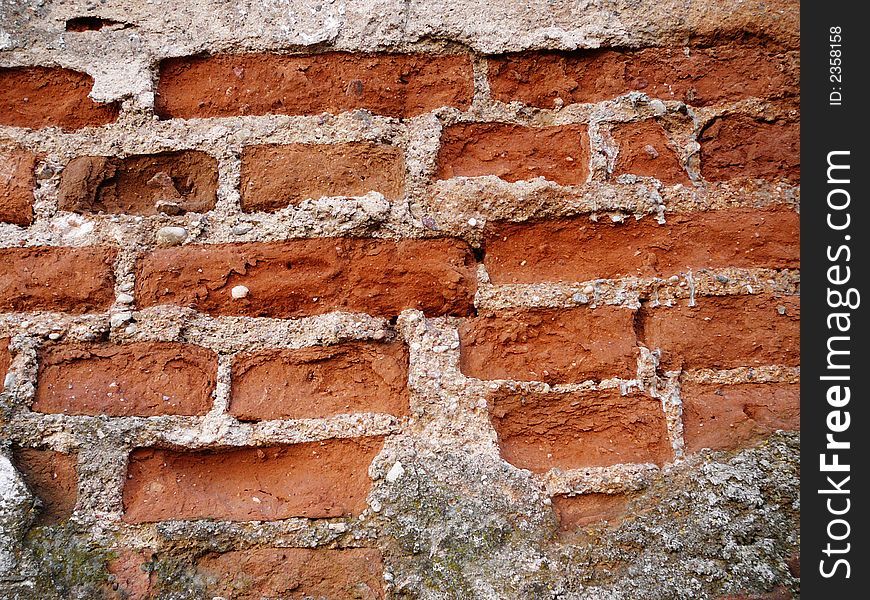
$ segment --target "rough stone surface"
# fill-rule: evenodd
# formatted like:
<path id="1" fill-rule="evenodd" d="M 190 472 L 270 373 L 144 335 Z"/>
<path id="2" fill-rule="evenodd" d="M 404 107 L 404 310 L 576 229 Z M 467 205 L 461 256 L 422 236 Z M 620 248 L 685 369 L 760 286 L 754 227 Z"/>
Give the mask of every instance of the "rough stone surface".
<path id="1" fill-rule="evenodd" d="M 241 206 L 244 211 L 269 211 L 297 204 L 306 199 L 316 199 L 326 196 L 360 196 L 376 191 L 392 201 L 402 197 L 405 171 L 403 152 L 398 148 L 381 144 L 354 143 L 350 144 L 322 145 L 250 146 L 243 151 L 241 170 Z"/>
<path id="2" fill-rule="evenodd" d="M 708 180 L 719 180 L 737 177 L 754 177 L 768 179 L 784 178 L 798 183 L 800 179 L 800 134 L 798 122 L 781 121 L 765 122 L 742 115 L 729 115 L 715 119 L 703 129 L 700 135 L 701 151 L 701 173 Z"/>
<path id="3" fill-rule="evenodd" d="M 321 418 L 343 413 L 366 412 L 378 412 L 401 416 L 409 412 L 409 395 L 406 385 L 408 370 L 408 350 L 402 342 L 394 342 L 386 344 L 354 343 L 322 348 L 310 348 L 295 350 L 269 351 L 237 356 L 233 365 L 233 387 L 229 413 L 242 420 Z"/>
<path id="4" fill-rule="evenodd" d="M 214 452 L 183 452 L 148 448 L 135 450 L 130 456 L 127 479 L 124 489 L 124 520 L 132 523 L 179 519 L 216 518 L 233 521 L 270 520 L 292 517 L 336 517 L 357 514 L 365 507 L 365 498 L 371 485 L 367 472 L 368 466 L 383 444 L 382 439 L 335 440 L 279 447 L 233 449 Z"/>
<path id="5" fill-rule="evenodd" d="M 159 343 L 107 344 L 66 344 L 46 347 L 40 352 L 38 383 L 33 410 L 46 413 L 123 416 L 203 415 L 211 408 L 211 397 L 216 383 L 217 355 L 206 349 L 191 344 Z"/>
<path id="6" fill-rule="evenodd" d="M 206 212 L 215 206 L 218 174 L 216 160 L 200 151 L 181 151 L 123 158 L 85 156 L 74 159 L 64 169 L 59 188 L 60 209 L 78 212 L 96 212 L 152 215 L 162 212 L 173 215 L 189 212 Z"/>

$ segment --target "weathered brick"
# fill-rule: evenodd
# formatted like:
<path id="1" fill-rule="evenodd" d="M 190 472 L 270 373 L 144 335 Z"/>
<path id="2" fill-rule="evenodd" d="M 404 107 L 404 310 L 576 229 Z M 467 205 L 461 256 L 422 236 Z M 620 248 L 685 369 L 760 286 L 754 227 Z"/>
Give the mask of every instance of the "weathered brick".
<path id="1" fill-rule="evenodd" d="M 11 356 L 9 350 L 9 338 L 0 338 L 0 392 L 5 391 L 5 380 L 11 361 Z"/>
<path id="2" fill-rule="evenodd" d="M 643 339 L 648 347 L 662 349 L 661 367 L 666 369 L 727 368 L 762 365 L 798 365 L 800 361 L 800 304 L 798 297 L 744 296 L 696 297 L 696 307 L 682 305 L 649 309 L 642 320 Z"/>
<path id="3" fill-rule="evenodd" d="M 65 454 L 53 451 L 30 448 L 14 448 L 12 460 L 28 487 L 39 499 L 42 505 L 35 524 L 40 525 L 54 525 L 67 520 L 72 514 L 77 498 L 77 478 L 76 467 L 77 457 L 73 454 Z"/>
<path id="4" fill-rule="evenodd" d="M 306 199 L 315 199 L 325 196 L 360 196 L 372 191 L 382 193 L 389 201 L 402 197 L 405 171 L 403 151 L 399 148 L 382 144 L 363 142 L 343 144 L 305 144 L 248 146 L 243 150 L 241 172 L 241 206 L 244 211 L 272 211 L 291 205 L 295 205 Z"/>
<path id="5" fill-rule="evenodd" d="M 202 151 L 185 150 L 147 155 L 137 155 L 124 158 L 91 156 L 80 157 L 72 160 L 63 171 L 59 192 L 60 198 L 59 207 L 64 210 L 86 213 L 120 213 L 152 215 L 162 212 L 173 215 L 188 212 L 206 212 L 214 207 L 218 181 L 217 160 Z"/>
<path id="6" fill-rule="evenodd" d="M 654 119 L 614 125 L 611 134 L 619 149 L 613 173 L 614 177 L 625 174 L 654 177 L 667 184 L 690 183 L 687 173 L 681 164 L 678 155 L 672 147 L 662 127 Z"/>
<path id="7" fill-rule="evenodd" d="M 731 267 L 798 268 L 800 264 L 800 225 L 798 213 L 788 209 L 759 210 L 739 208 L 667 215 L 667 223 L 660 224 L 652 217 L 613 223 L 608 218 L 593 222 L 587 216 L 526 223 L 497 222 L 490 224 L 486 232 L 484 263 L 493 283 L 531 283 L 549 281 L 580 282 L 594 279 L 627 276 L 667 276 L 694 269 Z"/>
<path id="8" fill-rule="evenodd" d="M 681 387 L 681 397 L 683 405 L 684 438 L 687 451 L 696 452 L 704 447 L 719 450 L 736 449 L 780 429 L 796 431 L 800 429 L 800 386 L 795 384 L 768 384 L 707 385 L 684 382 Z"/>
<path id="9" fill-rule="evenodd" d="M 195 345 L 167 342 L 144 342 L 120 345 L 103 343 L 97 344 L 72 343 L 45 347 L 39 353 L 38 384 L 33 409 L 38 412 L 84 415 L 137 416 L 180 415 L 203 415 L 210 409 L 212 394 L 216 384 L 217 355 L 209 350 Z"/>
<path id="10" fill-rule="evenodd" d="M 359 599 L 374 600 L 383 598 L 382 580 L 383 576 L 383 563 L 381 555 L 377 550 L 361 548 L 344 549 L 268 548 L 256 548 L 247 550 L 205 555 L 197 561 L 196 571 L 204 583 L 208 597 L 224 597 L 236 600 L 259 600 L 266 597 L 299 600 L 304 598 Z"/>
<path id="11" fill-rule="evenodd" d="M 114 299 L 114 279 L 113 264 L 116 252 L 112 247 L 26 247 L 26 248 L 0 248 L 0 311 L 7 312 L 53 310 L 77 314 L 108 309 Z"/>
<path id="12" fill-rule="evenodd" d="M 800 180 L 800 125 L 798 121 L 777 121 L 769 122 L 758 120 L 746 115 L 732 114 L 716 118 L 701 131 L 699 138 L 701 146 L 701 173 L 703 178 L 710 181 L 726 180 L 738 177 L 773 179 L 783 178 L 798 184 Z"/>
<path id="13" fill-rule="evenodd" d="M 490 419 L 497 434 L 501 457 L 515 466 L 537 472 L 545 472 L 551 468 L 570 469 L 626 463 L 655 463 L 660 465 L 672 458 L 672 450 L 668 440 L 665 420 L 660 401 L 636 392 L 623 396 L 618 389 L 568 393 L 530 393 L 506 391 L 494 393 L 489 401 Z"/>
<path id="14" fill-rule="evenodd" d="M 34 171 L 36 164 L 36 156 L 29 151 L 17 149 L 0 149 L 0 221 L 28 226 L 33 220 L 33 211 L 34 191 L 36 183 Z"/>
<path id="15" fill-rule="evenodd" d="M 605 379 L 615 377 L 634 378 L 638 350 L 633 328 L 634 311 L 618 307 L 602 306 L 595 309 L 584 307 L 571 309 L 519 310 L 485 314 L 464 321 L 459 327 L 461 372 L 467 376 L 486 380 L 497 379 L 509 379 L 555 383 L 574 383 L 592 379 Z"/>
<path id="16" fill-rule="evenodd" d="M 188 246 L 155 250 L 143 258 L 138 264 L 137 297 L 142 305 L 175 304 L 193 307 L 206 313 L 278 317 L 295 317 L 325 313 L 336 310 L 365 312 L 380 316 L 395 316 L 404 309 L 419 309 L 430 315 L 469 315 L 473 310 L 473 299 L 476 288 L 475 261 L 469 245 L 454 238 L 392 241 L 371 239 L 319 238 L 293 240 L 284 242 Z M 246 298 L 233 300 L 229 291 L 236 285 L 244 285 L 251 291 Z"/>
<path id="17" fill-rule="evenodd" d="M 26 128 L 59 127 L 66 130 L 73 130 L 85 127 L 98 127 L 117 120 L 118 104 L 98 104 L 88 97 L 94 81 L 89 75 L 67 69 L 43 67 L 15 67 L 11 68 L 0 68 L 0 124 Z"/>
<path id="18" fill-rule="evenodd" d="M 565 531 L 572 531 L 580 527 L 585 527 L 594 523 L 605 521 L 611 522 L 620 521 L 626 510 L 629 497 L 622 494 L 587 493 L 574 496 L 558 495 L 551 498 L 552 505 L 557 515 L 561 529 Z"/>
<path id="19" fill-rule="evenodd" d="M 123 492 L 125 522 L 151 522 L 164 520 L 209 518 L 234 521 L 273 520 L 294 517 L 336 517 L 357 514 L 364 509 L 371 484 L 367 468 L 384 443 L 382 438 L 356 438 L 258 448 L 251 447 L 214 451 L 182 451 L 148 448 L 134 449 L 129 459 L 127 480 Z"/>
<path id="20" fill-rule="evenodd" d="M 799 58 L 797 52 L 777 52 L 750 45 L 732 45 L 704 48 L 650 48 L 639 50 L 585 50 L 574 52 L 527 52 L 489 58 L 489 76 L 491 93 L 495 99 L 507 102 L 515 100 L 545 108 L 553 108 L 558 98 L 565 104 L 604 101 L 632 91 L 645 92 L 649 97 L 680 101 L 696 106 L 735 101 L 750 97 L 773 99 L 798 96 L 799 90 Z"/>
<path id="21" fill-rule="evenodd" d="M 156 111 L 163 118 L 219 117 L 241 115 L 278 114 L 310 115 L 324 112 L 335 113 L 357 109 L 366 109 L 378 114 L 394 117 L 410 117 L 429 112 L 445 105 L 464 109 L 470 106 L 473 93 L 472 65 L 468 55 L 386 54 L 355 54 L 340 52 L 328 52 L 319 55 L 291 56 L 272 54 L 251 54 L 174 58 L 162 60 L 157 91 Z"/>
<path id="22" fill-rule="evenodd" d="M 565 185 L 579 185 L 586 181 L 589 171 L 589 145 L 586 125 L 568 125 L 536 128 L 504 123 L 461 123 L 444 128 L 437 160 L 437 179 L 447 179 L 460 176 L 470 177 L 493 175 L 510 182 L 529 180 L 540 177 Z"/>
<path id="23" fill-rule="evenodd" d="M 372 343 L 355 342 L 322 348 L 307 348 L 296 350 L 270 350 L 236 356 L 233 366 L 232 400 L 228 412 L 242 420 L 317 418 L 344 413 L 365 412 L 385 413 L 400 416 L 408 413 L 409 394 L 407 389 L 408 365 L 408 350 L 402 342 Z"/>

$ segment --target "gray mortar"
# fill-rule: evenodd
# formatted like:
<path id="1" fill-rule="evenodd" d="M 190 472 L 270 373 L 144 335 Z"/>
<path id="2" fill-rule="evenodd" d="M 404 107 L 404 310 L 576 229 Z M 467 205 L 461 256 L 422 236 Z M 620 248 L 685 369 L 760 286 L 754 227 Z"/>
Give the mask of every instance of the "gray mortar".
<path id="1" fill-rule="evenodd" d="M 174 306 L 137 310 L 111 327 L 111 316 L 130 311 L 136 256 L 155 247 L 155 233 L 163 226 L 185 226 L 190 244 L 282 240 L 297 237 L 357 236 L 390 238 L 456 236 L 478 246 L 487 222 L 585 215 L 594 219 L 654 218 L 664 223 L 670 214 L 733 207 L 788 206 L 799 212 L 800 188 L 783 181 L 704 182 L 700 177 L 698 134 L 714 117 L 737 112 L 757 117 L 794 119 L 793 109 L 753 99 L 700 109 L 632 93 L 610 101 L 540 109 L 491 99 L 485 55 L 517 50 L 678 45 L 728 29 L 763 33 L 772 45 L 797 49 L 797 9 L 787 0 L 706 2 L 608 0 L 603 2 L 451 0 L 387 0 L 303 2 L 299 0 L 0 1 L 0 66 L 55 65 L 84 71 L 96 78 L 92 98 L 123 103 L 117 123 L 73 132 L 0 127 L 0 140 L 38 153 L 35 223 L 27 228 L 0 223 L 0 245 L 117 246 L 115 305 L 107 313 L 76 316 L 49 312 L 0 315 L 0 337 L 11 337 L 12 363 L 0 404 L 3 452 L 12 444 L 78 453 L 79 495 L 71 520 L 61 526 L 30 528 L 37 502 L 1 456 L 0 547 L 12 552 L 0 558 L 0 597 L 25 600 L 99 597 L 107 580 L 104 563 L 121 547 L 156 551 L 152 566 L 168 600 L 205 597 L 190 562 L 204 552 L 261 547 L 379 547 L 385 555 L 385 587 L 393 599 L 616 600 L 698 598 L 799 586 L 784 563 L 798 548 L 798 435 L 775 434 L 752 449 L 682 456 L 679 383 L 799 383 L 800 368 L 780 366 L 659 373 L 654 349 L 642 348 L 636 377 L 554 386 L 541 382 L 481 381 L 460 374 L 457 319 L 434 319 L 406 310 L 395 324 L 363 314 L 334 313 L 301 319 L 212 317 Z M 402 121 L 355 110 L 341 115 L 244 117 L 159 121 L 151 116 L 157 65 L 162 58 L 200 53 L 267 51 L 306 53 L 332 50 L 471 53 L 474 66 L 474 100 L 467 112 L 448 108 Z M 358 518 L 236 523 L 203 520 L 137 525 L 123 523 L 121 493 L 130 449 L 150 445 L 197 448 L 294 443 L 360 435 L 386 435 L 385 447 L 369 468 L 373 483 L 366 510 Z M 108 418 L 33 414 L 38 349 L 54 335 L 65 341 L 183 341 L 208 347 L 219 354 L 218 384 L 212 409 L 205 417 Z M 668 465 L 629 464 L 532 474 L 502 461 L 486 407 L 487 395 L 496 390 L 576 391 L 609 388 L 641 391 L 661 400 L 676 460 Z M 410 346 L 411 417 L 359 414 L 314 419 L 241 423 L 227 414 L 232 358 L 238 352 L 386 339 L 401 339 Z M 313 199 L 274 213 L 239 212 L 240 153 L 246 145 L 374 141 L 406 150 L 405 196 L 391 203 L 380 195 Z M 119 156 L 179 149 L 200 149 L 219 160 L 218 204 L 209 213 L 178 216 L 80 215 L 57 210 L 60 172 L 72 158 L 85 154 Z M 592 143 L 589 182 L 565 187 L 541 179 L 510 184 L 492 176 L 433 181 L 441 129 L 454 122 L 497 121 L 532 126 L 588 124 Z M 635 310 L 642 300 L 667 307 L 706 295 L 799 294 L 799 270 L 721 269 L 676 274 L 669 279 L 637 278 L 526 285 L 494 285 L 480 265 L 477 309 L 533 308 L 613 305 Z M 652 118 L 662 124 L 692 183 L 668 186 L 652 178 L 608 178 L 615 156 L 607 134 L 614 124 Z M 583 493 L 627 494 L 633 503 L 624 521 L 593 525 L 576 534 L 559 533 L 550 496 Z M 95 15 L 123 23 L 97 32 L 64 32 L 66 18 Z M 401 476 L 387 477 L 401 463 Z"/>

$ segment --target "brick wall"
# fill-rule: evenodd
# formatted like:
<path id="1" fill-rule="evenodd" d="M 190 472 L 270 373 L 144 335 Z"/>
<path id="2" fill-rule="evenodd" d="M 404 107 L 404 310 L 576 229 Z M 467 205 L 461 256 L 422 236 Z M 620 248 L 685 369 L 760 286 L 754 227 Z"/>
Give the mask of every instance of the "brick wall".
<path id="1" fill-rule="evenodd" d="M 0 359 L 3 446 L 31 498 L 3 522 L 16 548 L 14 562 L 0 568 L 33 575 L 0 584 L 0 592 L 116 598 L 188 597 L 543 598 L 589 589 L 711 598 L 797 591 L 799 582 L 783 559 L 797 551 L 795 512 L 781 491 L 758 485 L 759 502 L 729 496 L 708 468 L 753 469 L 742 481 L 763 480 L 765 451 L 788 463 L 776 484 L 794 491 L 795 433 L 799 428 L 799 69 L 794 2 L 774 8 L 702 9 L 720 26 L 709 28 L 693 13 L 678 27 L 661 15 L 625 14 L 629 39 L 607 33 L 616 17 L 599 14 L 570 40 L 535 42 L 534 33 L 465 31 L 443 16 L 436 36 L 421 16 L 406 15 L 422 35 L 382 33 L 373 47 L 354 37 L 291 43 L 242 16 L 214 8 L 219 18 L 243 19 L 233 44 L 208 25 L 171 45 L 152 17 L 126 19 L 118 1 L 99 14 L 41 16 L 46 33 L 61 23 L 68 49 L 55 51 L 40 30 L 20 23 L 0 57 Z M 690 566 L 740 532 L 739 520 L 761 507 L 776 516 L 745 554 L 768 569 L 763 578 L 737 561 L 701 581 Z M 693 530 L 669 549 L 681 563 L 633 576 L 662 525 Z M 711 542 L 709 525 L 667 499 L 682 492 L 720 505 L 731 530 Z M 125 75 L 101 67 L 98 46 L 129 53 Z M 140 50 L 121 40 L 129 26 Z M 575 564 L 593 565 L 581 578 Z"/>

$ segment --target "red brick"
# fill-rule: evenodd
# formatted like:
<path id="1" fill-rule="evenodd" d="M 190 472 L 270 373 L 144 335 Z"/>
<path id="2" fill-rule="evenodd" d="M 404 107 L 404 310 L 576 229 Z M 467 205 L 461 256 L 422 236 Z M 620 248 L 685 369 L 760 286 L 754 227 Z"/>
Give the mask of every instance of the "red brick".
<path id="1" fill-rule="evenodd" d="M 690 183 L 687 173 L 681 164 L 678 156 L 672 147 L 662 127 L 653 120 L 642 121 L 615 125 L 610 133 L 618 145 L 619 150 L 613 174 L 614 178 L 624 174 L 654 177 L 667 184 Z"/>
<path id="2" fill-rule="evenodd" d="M 558 97 L 566 104 L 604 101 L 634 91 L 644 92 L 652 98 L 683 101 L 691 105 L 700 106 L 735 101 L 750 97 L 772 99 L 797 96 L 799 92 L 799 58 L 796 52 L 781 53 L 754 46 L 733 45 L 690 49 L 687 54 L 684 48 L 650 48 L 639 50 L 586 50 L 574 52 L 529 52 L 489 58 L 490 89 L 494 98 L 506 102 L 514 100 L 545 108 L 553 108 Z"/>
<path id="3" fill-rule="evenodd" d="M 529 180 L 540 177 L 565 185 L 578 185 L 586 182 L 589 171 L 589 147 L 586 125 L 570 125 L 536 128 L 503 123 L 461 123 L 444 128 L 437 160 L 437 179 L 447 179 L 460 176 L 470 177 L 493 175 L 510 182 Z"/>
<path id="4" fill-rule="evenodd" d="M 339 52 L 329 52 L 317 55 L 293 56 L 270 54 L 252 54 L 173 58 L 161 62 L 155 111 L 163 118 L 183 118 L 270 114 L 314 115 L 324 112 L 337 113 L 357 109 L 366 109 L 374 113 L 394 117 L 412 117 L 445 106 L 469 108 L 473 94 L 473 76 L 470 58 L 466 55 L 386 54 L 354 54 Z"/>
<path id="5" fill-rule="evenodd" d="M 88 97 L 94 80 L 86 74 L 62 68 L 36 67 L 17 67 L 12 68 L 0 68 L 0 125 L 30 128 L 39 128 L 56 126 L 66 130 L 73 130 L 85 127 L 98 127 L 117 120 L 118 104 L 98 104 Z"/>
<path id="6" fill-rule="evenodd" d="M 800 386 L 791 384 L 757 384 L 711 385 L 685 383 L 680 387 L 683 407 L 684 439 L 688 452 L 696 452 L 703 448 L 718 450 L 736 449 L 780 429 L 796 431 L 800 429 Z"/>
<path id="7" fill-rule="evenodd" d="M 707 181 L 718 181 L 741 177 L 746 177 L 773 180 L 783 178 L 799 184 L 800 178 L 800 123 L 784 121 L 765 122 L 745 115 L 734 114 L 716 118 L 701 131 L 699 139 L 701 146 L 701 174 Z"/>
<path id="8" fill-rule="evenodd" d="M 501 456 L 515 466 L 537 472 L 545 472 L 551 468 L 570 469 L 626 463 L 655 463 L 661 465 L 672 458 L 672 450 L 668 439 L 665 420 L 660 401 L 638 393 L 623 396 L 616 390 L 567 393 L 531 393 L 504 391 L 494 393 L 489 402 L 490 419 L 497 434 Z"/>
<path id="9" fill-rule="evenodd" d="M 37 160 L 35 155 L 25 150 L 18 149 L 0 150 L 0 221 L 26 226 L 33 222 L 33 211 L 34 191 L 36 184 L 34 172 Z"/>
<path id="10" fill-rule="evenodd" d="M 463 374 L 480 379 L 512 379 L 526 381 L 544 381 L 550 383 L 574 383 L 592 379 L 605 379 L 615 377 L 631 378 L 635 376 L 638 349 L 633 328 L 634 311 L 616 307 L 602 306 L 595 309 L 583 307 L 573 309 L 521 310 L 482 315 L 476 318 L 465 320 L 460 326 L 460 367 Z"/>
<path id="11" fill-rule="evenodd" d="M 696 307 L 683 305 L 650 309 L 643 320 L 643 338 L 649 348 L 659 348 L 663 351 L 661 365 L 664 369 L 728 368 L 763 365 L 800 365 L 800 303 L 797 297 L 744 296 L 696 297 Z"/>
<path id="12" fill-rule="evenodd" d="M 272 211 L 291 205 L 296 205 L 306 199 L 317 199 L 324 196 L 360 196 L 372 191 L 379 192 L 391 201 L 402 197 L 405 171 L 403 150 L 392 146 L 372 143 L 350 143 L 346 144 L 305 144 L 249 146 L 243 150 L 241 172 L 241 204 L 244 211 Z"/>
<path id="13" fill-rule="evenodd" d="M 138 265 L 137 296 L 142 306 L 169 304 L 189 306 L 210 314 L 280 317 L 298 317 L 337 311 L 365 312 L 380 316 L 393 316 L 405 309 L 419 309 L 430 315 L 469 315 L 473 310 L 473 299 L 476 288 L 476 265 L 470 247 L 464 242 L 454 239 L 403 240 L 398 242 L 372 239 L 319 238 L 293 240 L 284 242 L 189 246 L 157 250 L 145 256 Z M 251 291 L 245 299 L 233 300 L 230 291 L 236 285 L 244 285 Z"/>
<path id="14" fill-rule="evenodd" d="M 39 354 L 38 384 L 33 409 L 38 412 L 80 415 L 137 416 L 178 415 L 203 415 L 211 408 L 212 396 L 216 383 L 217 357 L 214 352 L 195 345 L 165 342 L 144 342 L 121 345 L 111 344 L 67 344 L 44 347 Z"/>
<path id="15" fill-rule="evenodd" d="M 9 338 L 0 338 L 0 392 L 4 391 L 5 387 L 5 378 L 11 363 L 11 356 L 9 350 Z"/>
<path id="16" fill-rule="evenodd" d="M 560 528 L 564 531 L 572 531 L 580 527 L 585 527 L 592 524 L 603 521 L 613 522 L 620 521 L 625 513 L 629 499 L 627 495 L 619 494 L 589 493 L 575 496 L 559 495 L 552 497 L 552 504 L 560 523 Z"/>
<path id="17" fill-rule="evenodd" d="M 130 455 L 127 480 L 123 493 L 124 522 L 152 522 L 164 520 L 213 519 L 236 521 L 284 519 L 294 517 L 337 517 L 359 514 L 366 506 L 366 498 L 371 486 L 367 468 L 383 446 L 383 438 L 361 438 L 357 439 L 339 439 L 283 446 L 257 448 L 249 447 L 215 451 L 178 451 L 148 448 L 134 450 Z"/>
<path id="18" fill-rule="evenodd" d="M 233 366 L 232 400 L 228 412 L 242 420 L 319 418 L 345 413 L 364 412 L 386 413 L 399 416 L 408 414 L 409 395 L 407 390 L 408 366 L 408 350 L 402 342 L 372 343 L 354 342 L 323 348 L 307 348 L 296 350 L 272 350 L 236 356 Z"/>
<path id="19" fill-rule="evenodd" d="M 550 281 L 576 282 L 624 276 L 668 276 L 688 270 L 731 267 L 798 268 L 800 264 L 800 225 L 798 213 L 788 209 L 759 210 L 739 208 L 667 215 L 667 224 L 660 225 L 652 216 L 615 223 L 605 218 L 593 223 L 587 216 L 526 223 L 495 222 L 486 230 L 484 262 L 493 283 L 530 283 Z"/>
<path id="20" fill-rule="evenodd" d="M 35 525 L 53 525 L 66 521 L 72 514 L 77 497 L 76 455 L 65 454 L 49 450 L 41 450 L 30 448 L 14 448 L 13 453 L 13 463 L 21 474 L 28 487 L 41 501 L 42 506 L 36 521 Z"/>
<path id="21" fill-rule="evenodd" d="M 218 181 L 218 161 L 201 151 L 186 150 L 148 155 L 131 156 L 126 158 L 87 156 L 73 159 L 63 171 L 59 192 L 60 198 L 59 207 L 64 210 L 86 213 L 120 213 L 152 215 L 162 212 L 169 214 L 180 214 L 186 212 L 205 212 L 214 208 Z M 163 210 L 158 212 L 158 202 Z"/>
<path id="22" fill-rule="evenodd" d="M 150 600 L 157 596 L 155 583 L 156 576 L 149 567 L 154 556 L 151 551 L 137 551 L 122 547 L 108 563 L 107 569 L 111 577 L 111 582 L 109 586 L 115 594 L 107 593 L 108 597 L 126 600 Z"/>
<path id="23" fill-rule="evenodd" d="M 77 314 L 108 309 L 114 300 L 114 277 L 113 264 L 116 252 L 112 247 L 29 247 L 25 248 L 0 248 L 0 311 L 7 312 L 54 310 Z"/>
<path id="24" fill-rule="evenodd" d="M 209 554 L 198 560 L 196 570 L 205 585 L 207 596 L 232 598 L 236 600 L 259 600 L 266 597 L 299 600 L 306 598 L 355 599 L 375 600 L 383 598 L 382 580 L 383 576 L 383 563 L 381 555 L 377 550 L 360 548 L 347 549 L 258 548 L 219 554 Z"/>

